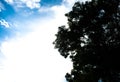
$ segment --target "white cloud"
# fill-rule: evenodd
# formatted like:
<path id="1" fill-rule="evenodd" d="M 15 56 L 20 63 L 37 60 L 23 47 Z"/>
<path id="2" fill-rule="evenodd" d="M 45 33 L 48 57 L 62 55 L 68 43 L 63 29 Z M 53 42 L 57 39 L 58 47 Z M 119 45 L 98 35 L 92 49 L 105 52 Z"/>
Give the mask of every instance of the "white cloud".
<path id="1" fill-rule="evenodd" d="M 7 28 L 11 27 L 10 26 L 8 22 L 6 20 L 2 19 L 0 21 L 0 25 L 2 25 L 6 27 Z"/>
<path id="2" fill-rule="evenodd" d="M 54 38 L 54 33 L 55 33 L 57 29 L 55 22 L 59 22 L 56 20 L 51 20 L 49 19 L 47 20 L 51 22 L 45 23 L 46 22 L 38 23 L 41 21 L 36 20 L 34 24 L 28 25 L 29 26 L 33 27 L 33 26 L 38 28 L 29 34 L 23 37 L 11 40 L 3 43 L 2 45 L 2 49 L 1 51 L 5 54 L 6 60 L 4 60 L 4 63 L 3 70 L 0 70 L 1 71 L 0 78 L 0 82 L 38 82 L 44 81 L 45 82 L 49 82 L 47 81 L 54 82 L 60 82 L 64 80 L 64 76 L 66 72 L 70 71 L 70 70 L 72 67 L 70 61 L 66 60 L 61 56 L 59 54 L 56 50 L 54 50 L 52 43 L 55 37 Z"/>
<path id="3" fill-rule="evenodd" d="M 27 7 L 31 9 L 38 8 L 40 8 L 40 0 L 5 0 L 6 2 L 14 6 L 15 7 L 20 8 Z"/>
<path id="4" fill-rule="evenodd" d="M 32 9 L 35 8 L 40 8 L 40 0 L 21 0 L 22 2 L 26 4 L 26 6 Z"/>

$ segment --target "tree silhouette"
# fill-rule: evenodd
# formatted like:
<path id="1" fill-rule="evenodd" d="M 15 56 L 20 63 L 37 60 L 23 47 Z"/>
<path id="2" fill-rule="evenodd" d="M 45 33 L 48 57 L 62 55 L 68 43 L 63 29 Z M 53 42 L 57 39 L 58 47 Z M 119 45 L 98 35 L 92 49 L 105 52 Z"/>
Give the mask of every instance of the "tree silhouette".
<path id="1" fill-rule="evenodd" d="M 120 82 L 120 35 L 120 0 L 94 0 L 90 1 L 86 1 L 85 3 L 81 2 L 76 2 L 69 13 L 65 14 L 65 15 L 68 19 L 68 27 L 63 26 L 59 27 L 58 33 L 56 35 L 56 39 L 54 42 L 55 48 L 57 48 L 61 55 L 65 57 L 65 58 L 70 57 L 70 58 L 73 63 L 73 70 L 72 68 L 70 75 L 68 72 L 65 76 L 67 81 L 70 82 Z"/>

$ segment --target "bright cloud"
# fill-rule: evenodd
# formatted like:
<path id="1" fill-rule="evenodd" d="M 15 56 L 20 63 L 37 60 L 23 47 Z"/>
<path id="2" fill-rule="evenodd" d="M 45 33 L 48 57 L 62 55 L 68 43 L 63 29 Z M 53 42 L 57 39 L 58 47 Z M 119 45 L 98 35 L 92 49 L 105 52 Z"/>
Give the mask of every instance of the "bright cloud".
<path id="1" fill-rule="evenodd" d="M 58 24 L 58 20 L 56 19 L 54 20 L 48 19 L 46 20 L 50 22 L 45 23 L 47 22 L 42 22 L 39 20 L 34 21 L 35 23 L 27 26 L 32 27 L 39 27 L 34 30 L 34 31 L 27 35 L 23 37 L 10 40 L 11 41 L 7 41 L 2 44 L 2 48 L 1 50 L 5 55 L 4 65 L 3 67 L 4 69 L 0 71 L 2 71 L 0 75 L 0 82 L 21 82 L 42 82 L 40 81 L 49 82 L 47 81 L 54 82 L 59 82 L 64 81 L 64 76 L 66 72 L 69 72 L 72 67 L 70 61 L 66 60 L 61 56 L 59 54 L 56 50 L 54 50 L 52 43 L 55 38 L 54 35 L 56 33 Z M 61 21 L 63 24 L 62 20 Z M 39 23 L 40 22 L 42 23 Z"/>
<path id="2" fill-rule="evenodd" d="M 36 8 L 40 8 L 40 0 L 21 0 L 22 2 L 26 4 L 26 6 L 30 8 L 31 9 Z"/>
<path id="3" fill-rule="evenodd" d="M 31 9 L 38 8 L 40 8 L 40 0 L 5 0 L 6 2 L 16 7 L 20 8 L 27 7 Z"/>
<path id="4" fill-rule="evenodd" d="M 2 25 L 6 27 L 7 28 L 11 27 L 10 26 L 8 22 L 6 20 L 2 19 L 0 21 L 0 25 Z"/>

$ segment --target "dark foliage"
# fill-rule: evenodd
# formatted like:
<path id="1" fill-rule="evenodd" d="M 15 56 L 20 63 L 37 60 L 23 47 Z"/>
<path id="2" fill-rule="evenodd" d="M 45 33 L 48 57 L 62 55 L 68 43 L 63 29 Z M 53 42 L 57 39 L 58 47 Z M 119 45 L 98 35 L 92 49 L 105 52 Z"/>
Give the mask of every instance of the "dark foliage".
<path id="1" fill-rule="evenodd" d="M 102 82 L 120 82 L 120 1 L 118 0 L 93 0 L 91 1 L 86 1 L 85 3 L 77 2 L 76 2 L 72 8 L 72 11 L 64 15 L 68 18 L 68 23 L 69 27 L 67 27 L 63 26 L 59 27 L 58 33 L 56 35 L 57 38 L 56 39 L 54 42 L 55 48 L 57 48 L 61 55 L 65 57 L 70 57 L 73 63 L 73 70 L 72 68 L 70 75 L 68 72 L 65 77 L 68 82 L 98 82 L 101 78 Z"/>

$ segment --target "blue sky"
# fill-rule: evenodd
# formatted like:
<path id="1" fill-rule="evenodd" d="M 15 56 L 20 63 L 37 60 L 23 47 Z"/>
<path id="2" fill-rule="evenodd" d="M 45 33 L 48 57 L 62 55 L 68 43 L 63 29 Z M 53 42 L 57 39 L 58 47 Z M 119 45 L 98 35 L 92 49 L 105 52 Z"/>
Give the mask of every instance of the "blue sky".
<path id="1" fill-rule="evenodd" d="M 43 81 L 46 82 L 65 82 L 65 80 L 64 76 L 66 72 L 70 72 L 70 71 L 72 67 L 72 63 L 67 58 L 67 60 L 62 57 L 57 50 L 55 50 L 53 44 L 52 46 L 52 42 L 55 40 L 55 36 L 54 36 L 57 32 L 59 26 L 63 25 L 67 25 L 67 18 L 63 15 L 67 12 L 70 11 L 75 1 L 79 1 L 77 0 L 0 0 L 0 82 L 39 82 Z"/>

